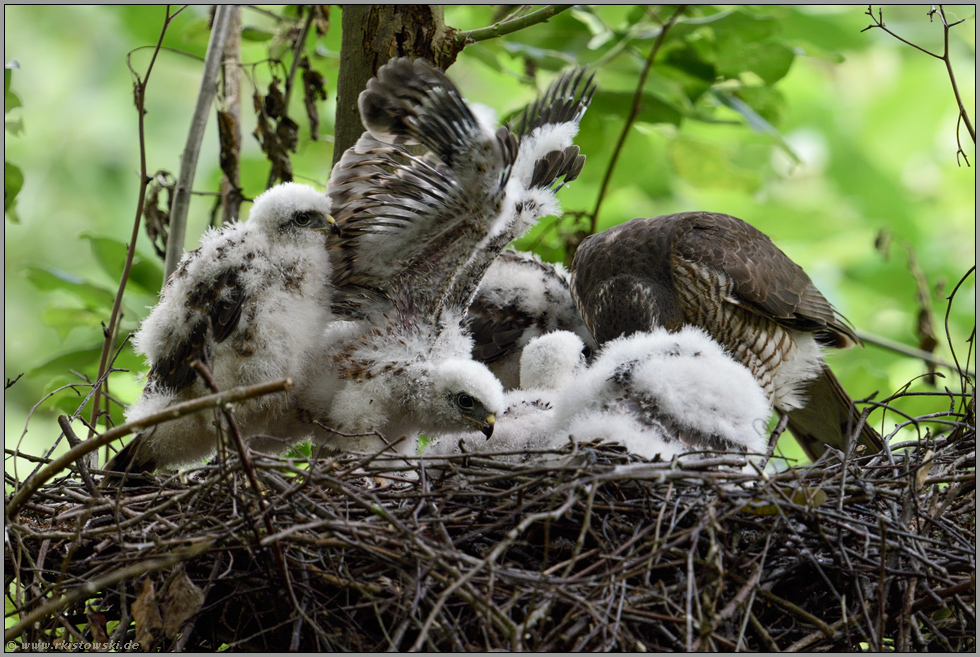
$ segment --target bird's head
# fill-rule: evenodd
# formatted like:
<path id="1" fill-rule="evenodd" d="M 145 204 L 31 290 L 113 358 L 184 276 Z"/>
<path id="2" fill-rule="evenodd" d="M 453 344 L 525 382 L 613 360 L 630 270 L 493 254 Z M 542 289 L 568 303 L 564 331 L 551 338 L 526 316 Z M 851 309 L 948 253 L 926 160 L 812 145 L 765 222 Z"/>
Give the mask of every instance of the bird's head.
<path id="1" fill-rule="evenodd" d="M 430 424 L 435 431 L 469 431 L 477 428 L 488 438 L 492 435 L 496 415 L 502 413 L 505 407 L 502 384 L 485 366 L 475 361 L 463 359 L 450 359 L 436 364 L 432 371 L 432 394 L 429 411 L 432 417 L 425 418 L 425 424 Z"/>
<path id="2" fill-rule="evenodd" d="M 330 213 L 330 201 L 327 195 L 308 186 L 296 183 L 283 183 L 268 190 L 256 198 L 249 216 L 248 225 L 265 233 L 272 242 L 288 242 L 312 240 L 325 241 L 327 233 L 339 234 L 339 228 Z"/>

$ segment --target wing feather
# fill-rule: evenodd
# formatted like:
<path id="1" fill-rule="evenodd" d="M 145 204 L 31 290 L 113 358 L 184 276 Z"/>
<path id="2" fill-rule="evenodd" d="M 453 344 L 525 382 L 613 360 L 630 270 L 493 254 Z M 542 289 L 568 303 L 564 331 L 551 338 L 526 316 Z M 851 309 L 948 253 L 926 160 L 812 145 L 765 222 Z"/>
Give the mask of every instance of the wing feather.
<path id="1" fill-rule="evenodd" d="M 206 361 L 210 359 L 213 344 L 218 344 L 229 338 L 239 326 L 243 308 L 250 298 L 236 269 L 228 269 L 213 278 L 202 281 L 190 289 L 186 297 L 186 305 L 190 312 L 188 317 L 190 326 L 168 332 L 168 343 L 151 362 L 147 384 L 165 388 L 177 394 L 191 385 L 197 374 L 190 364 L 195 360 Z"/>

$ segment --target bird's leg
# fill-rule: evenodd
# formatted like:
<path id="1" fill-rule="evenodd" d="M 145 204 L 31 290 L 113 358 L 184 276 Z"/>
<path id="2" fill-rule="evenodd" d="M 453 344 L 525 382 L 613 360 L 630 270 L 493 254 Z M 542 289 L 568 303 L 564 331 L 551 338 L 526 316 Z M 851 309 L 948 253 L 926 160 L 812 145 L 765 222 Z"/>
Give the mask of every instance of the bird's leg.
<path id="1" fill-rule="evenodd" d="M 764 461 L 762 465 L 763 469 L 766 466 L 773 455 L 779 438 L 786 429 L 789 417 L 787 414 L 777 410 L 780 418 L 776 426 L 770 436 Z"/>

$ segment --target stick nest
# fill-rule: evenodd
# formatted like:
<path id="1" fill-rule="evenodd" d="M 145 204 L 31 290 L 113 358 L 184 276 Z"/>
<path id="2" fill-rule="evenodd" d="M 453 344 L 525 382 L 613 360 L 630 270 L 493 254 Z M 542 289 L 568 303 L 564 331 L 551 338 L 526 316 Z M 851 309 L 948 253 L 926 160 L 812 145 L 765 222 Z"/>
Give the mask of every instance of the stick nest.
<path id="1" fill-rule="evenodd" d="M 251 455 L 258 494 L 237 456 L 149 485 L 93 489 L 73 474 L 42 487 L 7 526 L 5 557 L 7 608 L 20 621 L 6 635 L 30 645 L 108 644 L 112 647 L 172 650 L 542 650 L 921 650 L 974 651 L 976 647 L 975 582 L 976 565 L 975 428 L 963 423 L 947 437 L 931 438 L 875 456 L 858 458 L 831 451 L 816 464 L 766 476 L 742 471 L 740 457 L 715 454 L 696 462 L 650 463 L 609 444 L 573 445 L 518 462 L 505 455 L 462 454 L 436 464 L 416 459 L 406 471 L 403 462 L 364 455 L 313 461 Z"/>

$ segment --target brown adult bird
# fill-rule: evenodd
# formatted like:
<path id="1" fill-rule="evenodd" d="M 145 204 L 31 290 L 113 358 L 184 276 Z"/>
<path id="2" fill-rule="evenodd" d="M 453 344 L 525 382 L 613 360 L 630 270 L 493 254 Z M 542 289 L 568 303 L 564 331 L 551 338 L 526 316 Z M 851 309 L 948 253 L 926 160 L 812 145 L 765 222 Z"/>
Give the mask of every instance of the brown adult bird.
<path id="1" fill-rule="evenodd" d="M 617 337 L 660 327 L 675 331 L 688 324 L 700 327 L 752 372 L 776 409 L 787 416 L 787 426 L 812 461 L 820 457 L 828 445 L 843 450 L 859 425 L 858 444 L 873 452 L 883 448 L 881 436 L 861 419 L 861 415 L 822 358 L 821 347 L 842 348 L 860 343 L 852 328 L 817 289 L 802 268 L 777 248 L 768 236 L 740 219 L 720 213 L 690 212 L 657 217 L 634 219 L 584 239 L 572 262 L 572 294 L 581 315 L 600 346 Z"/>

